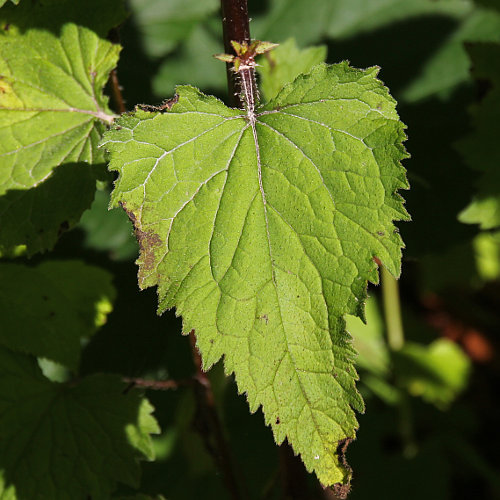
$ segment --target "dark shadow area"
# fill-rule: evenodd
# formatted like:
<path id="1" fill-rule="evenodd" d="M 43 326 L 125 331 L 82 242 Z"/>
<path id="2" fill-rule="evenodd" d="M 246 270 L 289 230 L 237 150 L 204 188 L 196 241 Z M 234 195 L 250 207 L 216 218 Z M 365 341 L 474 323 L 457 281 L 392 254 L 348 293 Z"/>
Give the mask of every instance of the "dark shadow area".
<path id="1" fill-rule="evenodd" d="M 376 65 L 382 68 L 379 76 L 390 89 L 393 96 L 398 100 L 398 93 L 419 74 L 428 59 L 447 39 L 457 27 L 457 23 L 448 17 L 430 16 L 425 16 L 392 24 L 381 29 L 347 39 L 326 41 L 328 49 L 328 63 L 334 63 L 344 60 L 349 60 L 352 66 L 362 68 Z"/>
<path id="2" fill-rule="evenodd" d="M 131 443 L 128 434 L 131 425 L 138 426 L 142 399 L 138 393 L 124 393 L 124 385 L 117 377 L 108 375 L 90 376 L 72 384 L 59 384 L 50 382 L 42 376 L 35 360 L 31 357 L 0 348 L 0 389 L 2 393 L 2 413 L 0 419 L 0 432 L 2 436 L 2 445 L 0 449 L 0 467 L 3 473 L 4 494 L 13 495 L 11 487 L 15 487 L 15 498 L 23 499 L 46 498 L 110 498 L 117 482 L 121 482 L 136 488 L 139 484 L 140 468 L 137 458 L 142 455 Z M 50 463 L 50 474 L 46 472 Z"/>
<path id="3" fill-rule="evenodd" d="M 412 157 L 404 162 L 412 189 L 402 194 L 407 201 L 406 206 L 412 217 L 411 224 L 400 224 L 401 232 L 407 247 L 405 257 L 413 257 L 432 252 L 442 252 L 453 245 L 471 238 L 477 231 L 475 227 L 460 223 L 457 218 L 458 214 L 469 202 L 471 189 L 477 174 L 467 167 L 454 145 L 466 135 L 469 129 L 469 116 L 466 109 L 470 102 L 472 93 L 469 88 L 459 88 L 448 101 L 431 99 L 412 105 L 402 105 L 399 110 L 401 118 L 408 126 L 408 139 L 406 146 Z"/>
<path id="4" fill-rule="evenodd" d="M 96 172 L 104 167 L 103 165 L 91 167 L 87 164 L 79 163 L 68 163 L 55 168 L 49 178 L 37 186 L 27 190 L 8 190 L 0 199 L 0 250 L 8 256 L 17 245 L 26 245 L 28 256 L 40 251 L 50 250 L 55 244 L 61 234 L 75 225 L 79 220 L 83 212 L 89 208 L 94 198 L 96 182 Z"/>
<path id="5" fill-rule="evenodd" d="M 118 78 L 124 90 L 122 90 L 126 109 L 132 111 L 137 104 L 159 104 L 161 103 L 155 95 L 152 89 L 152 81 L 157 72 L 162 60 L 160 59 L 153 60 L 145 53 L 140 36 L 140 34 L 135 23 L 133 16 L 129 16 L 126 20 L 119 28 L 119 35 L 120 43 L 123 47 L 121 52 L 117 70 Z"/>
<path id="6" fill-rule="evenodd" d="M 173 310 L 168 311 L 161 316 L 156 315 L 157 300 L 156 287 L 140 291 L 137 282 L 137 267 L 133 260 L 123 261 L 111 261 L 108 253 L 85 248 L 84 242 L 85 234 L 80 228 L 65 234 L 58 243 L 51 255 L 51 259 L 79 259 L 107 270 L 113 275 L 113 284 L 117 293 L 112 312 L 108 315 L 106 323 L 99 329 L 82 351 L 80 366 L 80 375 L 86 375 L 99 372 L 114 373 L 130 377 L 144 377 L 159 370 L 164 370 L 162 377 L 176 379 L 186 378 L 192 375 L 193 368 L 188 338 L 181 335 L 181 318 L 176 318 Z"/>

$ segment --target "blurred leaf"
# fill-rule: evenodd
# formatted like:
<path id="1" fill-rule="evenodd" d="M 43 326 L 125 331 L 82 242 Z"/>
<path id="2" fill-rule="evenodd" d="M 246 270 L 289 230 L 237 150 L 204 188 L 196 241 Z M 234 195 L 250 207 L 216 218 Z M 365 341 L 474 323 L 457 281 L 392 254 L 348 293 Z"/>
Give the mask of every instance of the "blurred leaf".
<path id="1" fill-rule="evenodd" d="M 261 79 L 260 84 L 260 89 L 263 95 L 264 100 L 268 101 L 275 97 L 278 93 L 287 83 L 291 83 L 299 74 L 307 73 L 314 66 L 326 60 L 327 51 L 326 46 L 311 47 L 304 49 L 299 49 L 296 44 L 294 38 L 288 40 L 259 59 L 258 71 Z"/>
<path id="2" fill-rule="evenodd" d="M 317 0 L 313 5 L 306 1 L 290 0 L 271 0 L 268 12 L 263 16 L 257 17 L 251 28 L 256 38 L 280 42 L 294 36 L 300 46 L 317 42 L 327 36 L 334 38 L 353 36 L 360 33 L 373 30 L 404 19 L 426 14 L 459 15 L 468 12 L 470 8 L 470 3 L 460 0 Z"/>
<path id="3" fill-rule="evenodd" d="M 251 25 L 252 36 L 258 39 L 279 43 L 294 37 L 299 45 L 303 46 L 318 41 L 326 34 L 333 10 L 337 0 L 315 0 L 313 9 L 310 2 L 291 0 L 270 0 L 269 8 L 265 15 L 257 16 Z"/>
<path id="4" fill-rule="evenodd" d="M 7 1 L 8 0 L 0 0 L 0 7 L 2 7 Z M 11 0 L 11 1 L 13 4 L 18 5 L 20 0 Z"/>
<path id="5" fill-rule="evenodd" d="M 207 16 L 217 11 L 219 7 L 219 0 L 214 0 L 130 0 L 129 4 L 141 36 L 141 40 L 148 55 L 154 57 L 162 56 L 173 50 L 178 43 L 188 38 L 198 23 L 205 20 Z"/>
<path id="6" fill-rule="evenodd" d="M 124 394 L 125 384 L 116 377 L 108 375 L 89 376 L 73 384 L 52 383 L 43 376 L 34 359 L 0 348 L 0 434 L 2 441 L 0 452 L 0 497 L 15 500 L 23 500 L 35 498 L 85 500 L 107 500 L 119 481 L 136 488 L 139 484 L 140 474 L 138 459 L 153 459 L 150 434 L 159 432 L 156 420 L 151 416 L 152 406 L 133 391 Z"/>
<path id="7" fill-rule="evenodd" d="M 475 237 L 473 244 L 476 254 L 476 261 L 478 273 L 483 280 L 496 280 L 500 278 L 500 232 L 496 232 L 492 233 L 488 232 L 483 232 Z"/>
<path id="8" fill-rule="evenodd" d="M 459 346 L 450 340 L 444 338 L 436 340 L 427 346 L 422 345 L 411 342 L 406 342 L 403 349 L 394 353 L 394 362 L 398 383 L 404 387 L 414 396 L 418 396 L 442 409 L 446 408 L 466 386 L 471 368 L 470 361 Z"/>
<path id="9" fill-rule="evenodd" d="M 155 94 L 164 98 L 172 96 L 177 85 L 182 84 L 190 84 L 202 89 L 216 91 L 224 93 L 227 85 L 225 65 L 212 56 L 221 52 L 223 48 L 219 21 L 214 31 L 207 23 L 197 25 L 179 51 L 161 65 L 158 72 L 153 81 L 153 87 Z"/>
<path id="10" fill-rule="evenodd" d="M 442 97 L 449 97 L 455 87 L 469 79 L 469 60 L 463 42 L 477 42 L 500 41 L 500 13 L 490 10 L 476 8 L 467 11 L 461 17 L 461 22 L 455 31 L 436 51 L 426 62 L 419 75 L 403 90 L 401 98 L 408 102 L 414 102 L 436 94 Z"/>
<path id="11" fill-rule="evenodd" d="M 346 317 L 346 328 L 353 338 L 353 343 L 358 355 L 356 359 L 356 364 L 362 368 L 378 375 L 384 375 L 388 373 L 390 365 L 389 354 L 384 336 L 385 327 L 377 301 L 374 297 L 369 297 L 366 302 L 365 312 L 366 318 L 366 324 L 359 317 L 349 316 Z"/>
<path id="12" fill-rule="evenodd" d="M 61 363 L 75 371 L 80 357 L 81 338 L 92 335 L 100 325 L 104 324 L 107 314 L 111 313 L 115 292 L 111 282 L 111 275 L 105 270 L 76 261 L 48 261 L 36 267 L 28 267 L 20 264 L 0 263 L 0 343 L 10 348 L 50 359 Z"/>
<path id="13" fill-rule="evenodd" d="M 134 237 L 132 224 L 122 209 L 114 209 L 108 210 L 109 200 L 110 200 L 108 191 L 97 191 L 91 208 L 82 215 L 80 222 L 80 226 L 86 233 L 84 244 L 87 247 L 102 251 L 108 251 L 112 260 L 124 260 L 135 258 L 138 254 L 138 246 L 136 238 Z"/>
<path id="14" fill-rule="evenodd" d="M 393 23 L 417 16 L 430 15 L 461 15 L 469 11 L 469 3 L 460 0 L 344 0 L 333 0 L 334 7 L 328 29 L 328 35 L 334 38 L 340 37 L 353 36 L 360 33 L 377 29 Z"/>
<path id="15" fill-rule="evenodd" d="M 481 229 L 492 229 L 500 226 L 500 151 L 497 144 L 500 139 L 499 125 L 500 117 L 500 44 L 487 43 L 468 45 L 468 50 L 472 63 L 472 73 L 474 77 L 483 88 L 486 94 L 472 110 L 472 123 L 474 131 L 457 145 L 470 168 L 480 172 L 473 200 L 459 215 L 459 219 L 465 223 L 474 223 L 479 224 Z"/>
<path id="16" fill-rule="evenodd" d="M 82 214 L 92 203 L 96 187 L 96 178 L 92 169 L 87 165 L 79 163 L 68 163 L 53 169 L 49 177 L 35 186 L 25 190 L 15 189 L 9 189 L 0 198 L 0 256 L 15 257 L 26 253 L 30 255 L 38 251 L 50 250 L 64 232 L 73 227 L 79 220 Z"/>

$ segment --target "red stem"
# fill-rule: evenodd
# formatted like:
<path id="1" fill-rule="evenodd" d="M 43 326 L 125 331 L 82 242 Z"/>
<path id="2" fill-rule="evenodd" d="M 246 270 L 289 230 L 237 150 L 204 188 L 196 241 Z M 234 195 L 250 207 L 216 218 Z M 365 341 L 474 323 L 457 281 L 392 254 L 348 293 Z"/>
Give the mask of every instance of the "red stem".
<path id="1" fill-rule="evenodd" d="M 245 42 L 250 45 L 250 33 L 247 0 L 221 0 L 224 46 L 225 53 L 234 54 L 234 50 L 230 41 L 235 41 L 241 44 Z M 233 63 L 226 63 L 229 96 L 230 104 L 235 107 L 242 109 L 244 108 L 244 102 L 241 97 L 242 94 L 241 81 L 233 70 Z M 256 88 L 253 88 L 253 95 L 257 95 Z M 255 86 L 255 78 L 252 78 L 252 85 Z"/>

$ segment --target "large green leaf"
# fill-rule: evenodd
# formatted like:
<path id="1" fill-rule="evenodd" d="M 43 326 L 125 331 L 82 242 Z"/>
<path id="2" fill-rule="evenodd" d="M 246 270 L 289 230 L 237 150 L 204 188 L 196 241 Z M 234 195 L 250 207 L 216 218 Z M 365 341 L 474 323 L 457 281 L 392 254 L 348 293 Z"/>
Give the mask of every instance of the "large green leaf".
<path id="1" fill-rule="evenodd" d="M 0 449 L 0 497 L 10 500 L 40 498 L 55 500 L 107 500 L 119 481 L 137 488 L 141 474 L 137 459 L 152 459 L 153 453 L 149 434 L 158 432 L 157 423 L 151 415 L 152 407 L 132 390 L 124 394 L 125 384 L 116 377 L 109 375 L 93 375 L 74 383 L 62 384 L 51 382 L 42 375 L 34 359 L 25 355 L 13 353 L 1 347 L 0 352 L 0 436 L 2 445 Z"/>
<path id="2" fill-rule="evenodd" d="M 388 90 L 376 79 L 377 67 L 360 72 L 343 63 L 331 66 L 320 65 L 288 86 L 270 103 L 257 111 L 256 116 L 228 107 L 190 87 L 177 87 L 178 101 L 167 114 L 140 111 L 121 117 L 102 142 L 111 154 L 110 168 L 120 173 L 112 197 L 113 205 L 121 204 L 134 222 L 140 244 L 139 279 L 141 288 L 158 285 L 159 312 L 175 306 L 183 317 L 185 333 L 194 328 L 206 370 L 224 355 L 226 373 L 234 372 L 240 392 L 245 392 L 252 412 L 262 405 L 267 424 L 271 425 L 278 444 L 287 438 L 310 470 L 314 470 L 324 485 L 345 482 L 349 474 L 336 453 L 340 441 L 354 435 L 357 425 L 352 408 L 363 410 L 362 400 L 355 388 L 354 349 L 344 327 L 343 314 L 362 314 L 367 280 L 377 282 L 376 255 L 393 274 L 399 275 L 402 242 L 392 220 L 408 218 L 396 189 L 408 187 L 400 161 L 406 154 L 401 144 L 405 136 Z"/>
<path id="3" fill-rule="evenodd" d="M 111 275 L 102 269 L 76 261 L 54 261 L 43 263 L 36 267 L 28 267 L 20 264 L 0 263 L 0 343 L 12 349 L 48 358 L 63 364 L 74 371 L 77 367 L 81 349 L 81 338 L 90 336 L 105 322 L 107 313 L 111 312 L 115 291 L 111 283 Z"/>
<path id="4" fill-rule="evenodd" d="M 26 245 L 28 254 L 53 247 L 62 226 L 68 227 L 76 222 L 92 201 L 95 179 L 88 164 L 103 163 L 103 155 L 97 148 L 105 124 L 114 120 L 102 91 L 110 71 L 116 64 L 120 47 L 103 39 L 107 32 L 123 15 L 120 0 L 110 1 L 103 15 L 114 5 L 115 12 L 104 21 L 91 10 L 100 8 L 100 2 L 76 2 L 51 0 L 33 5 L 26 3 L 17 7 L 7 6 L 0 11 L 0 25 L 9 27 L 0 31 L 0 228 L 0 253 L 11 253 L 17 245 Z M 68 180 L 68 170 L 58 172 L 63 165 L 72 165 Z M 65 183 L 57 181 L 56 177 L 64 178 Z M 66 197 L 73 201 L 66 205 Z M 46 205 L 50 199 L 50 210 Z"/>

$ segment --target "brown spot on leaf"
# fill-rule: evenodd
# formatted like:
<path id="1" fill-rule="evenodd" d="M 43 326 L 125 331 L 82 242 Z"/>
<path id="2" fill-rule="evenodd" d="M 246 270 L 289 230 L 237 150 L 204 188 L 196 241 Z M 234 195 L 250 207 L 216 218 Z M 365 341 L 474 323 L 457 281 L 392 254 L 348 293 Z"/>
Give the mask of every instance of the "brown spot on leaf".
<path id="1" fill-rule="evenodd" d="M 125 202 L 119 202 L 120 206 L 123 208 L 134 225 L 134 232 L 140 247 L 141 267 L 141 273 L 150 270 L 154 267 L 155 259 L 155 248 L 162 245 L 162 241 L 159 235 L 152 231 L 142 231 L 138 226 L 138 221 L 136 216 L 132 210 L 128 210 Z"/>
<path id="2" fill-rule="evenodd" d="M 276 425 L 280 424 L 280 419 L 281 418 L 277 417 L 275 423 Z"/>
<path id="3" fill-rule="evenodd" d="M 265 321 L 266 325 L 267 323 L 268 325 L 269 319 L 267 314 L 264 314 L 260 316 L 259 315 L 258 319 Z"/>

